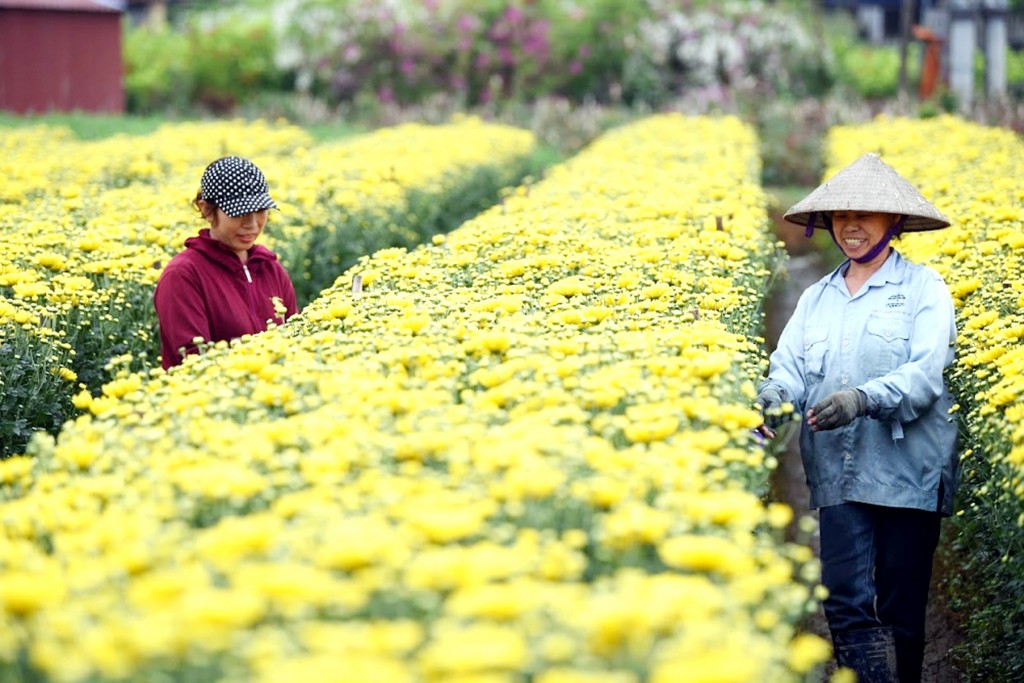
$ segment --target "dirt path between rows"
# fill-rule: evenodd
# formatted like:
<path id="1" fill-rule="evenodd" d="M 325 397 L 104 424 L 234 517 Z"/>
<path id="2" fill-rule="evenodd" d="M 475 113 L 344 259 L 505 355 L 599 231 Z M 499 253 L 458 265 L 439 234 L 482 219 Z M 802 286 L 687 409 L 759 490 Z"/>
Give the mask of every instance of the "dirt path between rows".
<path id="1" fill-rule="evenodd" d="M 781 210 L 772 216 L 779 239 L 785 243 L 789 258 L 786 267 L 786 276 L 771 293 L 766 308 L 766 337 L 768 349 L 772 350 L 801 293 L 832 268 L 803 236 L 802 231 L 782 220 L 781 211 L 788 207 L 789 191 L 780 200 Z M 933 572 L 932 589 L 927 618 L 928 637 L 922 683 L 964 683 L 965 679 L 952 660 L 951 652 L 953 647 L 963 642 L 963 635 L 957 624 L 956 616 L 947 608 L 939 587 L 945 571 L 956 571 L 942 564 L 939 552 Z M 788 503 L 794 510 L 797 517 L 810 516 L 816 520 L 818 514 L 808 508 L 809 497 L 797 439 L 795 433 L 787 443 L 772 481 L 772 498 Z M 817 612 L 811 615 L 802 626 L 803 630 L 830 639 L 827 623 L 819 604 Z M 942 543 L 948 543 L 951 527 L 947 522 L 944 526 Z M 823 680 L 827 679 L 836 669 L 833 662 L 825 670 Z M 817 534 L 811 537 L 811 547 L 818 553 Z"/>

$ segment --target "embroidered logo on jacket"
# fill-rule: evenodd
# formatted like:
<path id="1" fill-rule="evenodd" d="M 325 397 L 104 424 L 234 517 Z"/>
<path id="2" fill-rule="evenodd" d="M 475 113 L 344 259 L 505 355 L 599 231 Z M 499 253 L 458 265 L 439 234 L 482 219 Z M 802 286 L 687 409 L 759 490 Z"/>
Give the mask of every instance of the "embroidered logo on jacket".
<path id="1" fill-rule="evenodd" d="M 887 300 L 886 307 L 891 309 L 898 308 L 902 308 L 906 306 L 906 296 L 900 293 L 889 296 Z"/>

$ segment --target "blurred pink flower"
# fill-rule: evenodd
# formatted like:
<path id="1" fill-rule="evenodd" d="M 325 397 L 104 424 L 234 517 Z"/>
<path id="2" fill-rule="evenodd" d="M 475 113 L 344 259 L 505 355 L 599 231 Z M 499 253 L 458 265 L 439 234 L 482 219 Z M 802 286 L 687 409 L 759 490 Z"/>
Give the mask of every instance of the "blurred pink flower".
<path id="1" fill-rule="evenodd" d="M 539 61 L 543 61 L 547 57 L 548 51 L 548 46 L 546 41 L 528 39 L 523 41 L 522 46 L 522 52 L 526 55 Z"/>
<path id="2" fill-rule="evenodd" d="M 549 52 L 548 29 L 548 22 L 544 21 L 534 22 L 527 34 L 522 41 L 522 48 L 523 52 L 542 61 L 547 57 Z"/>
<path id="3" fill-rule="evenodd" d="M 505 21 L 500 20 L 492 26 L 488 32 L 488 34 L 493 41 L 502 42 L 508 39 L 511 35 L 511 29 Z"/>
<path id="4" fill-rule="evenodd" d="M 348 63 L 352 63 L 358 61 L 362 53 L 360 46 L 356 44 L 350 44 L 345 46 L 342 53 L 343 60 Z"/>
<path id="5" fill-rule="evenodd" d="M 471 33 L 475 31 L 479 25 L 479 19 L 474 15 L 462 14 L 457 21 L 457 29 L 463 33 Z"/>
<path id="6" fill-rule="evenodd" d="M 568 70 L 571 75 L 577 75 L 582 72 L 583 68 L 582 63 L 578 60 L 572 60 L 569 65 Z"/>

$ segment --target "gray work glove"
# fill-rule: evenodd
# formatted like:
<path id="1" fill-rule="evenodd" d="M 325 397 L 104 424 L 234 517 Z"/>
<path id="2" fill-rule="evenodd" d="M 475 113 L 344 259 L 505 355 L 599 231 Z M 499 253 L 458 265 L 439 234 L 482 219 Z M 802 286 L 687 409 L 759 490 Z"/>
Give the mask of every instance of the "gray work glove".
<path id="1" fill-rule="evenodd" d="M 764 417 L 765 425 L 773 430 L 777 428 L 786 420 L 785 416 L 781 415 L 781 407 L 784 399 L 779 389 L 770 385 L 762 389 L 755 400 L 755 404 L 758 408 Z"/>
<path id="2" fill-rule="evenodd" d="M 866 414 L 867 405 L 865 393 L 858 389 L 846 389 L 832 393 L 812 407 L 813 416 L 809 423 L 815 431 L 835 429 L 847 425 L 855 419 Z"/>

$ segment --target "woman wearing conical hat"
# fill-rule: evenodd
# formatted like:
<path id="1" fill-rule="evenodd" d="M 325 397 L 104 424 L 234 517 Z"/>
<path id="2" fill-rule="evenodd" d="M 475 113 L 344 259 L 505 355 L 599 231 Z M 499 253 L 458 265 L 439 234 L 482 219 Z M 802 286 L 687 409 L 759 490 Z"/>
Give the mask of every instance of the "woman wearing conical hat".
<path id="1" fill-rule="evenodd" d="M 824 603 L 838 663 L 856 670 L 861 681 L 920 681 L 925 637 L 925 614 L 933 557 L 942 517 L 950 515 L 959 475 L 955 427 L 948 414 L 953 403 L 942 374 L 953 359 L 956 332 L 952 299 L 937 272 L 905 260 L 890 242 L 904 232 L 942 229 L 950 224 L 915 188 L 875 154 L 867 154 L 839 172 L 786 212 L 785 219 L 804 227 L 809 237 L 815 229 L 827 230 L 848 260 L 803 293 L 779 340 L 756 402 L 768 420 L 761 433 L 774 437 L 772 417 L 786 401 L 804 416 L 799 443 L 810 492 L 811 507 L 819 510 L 823 583 L 830 593 Z"/>

